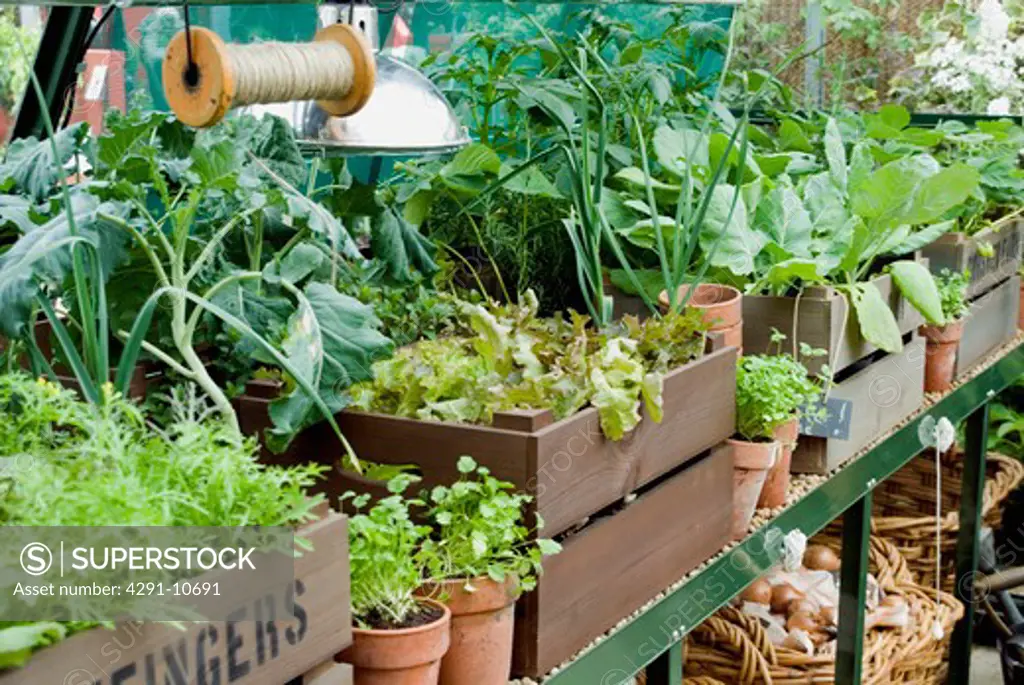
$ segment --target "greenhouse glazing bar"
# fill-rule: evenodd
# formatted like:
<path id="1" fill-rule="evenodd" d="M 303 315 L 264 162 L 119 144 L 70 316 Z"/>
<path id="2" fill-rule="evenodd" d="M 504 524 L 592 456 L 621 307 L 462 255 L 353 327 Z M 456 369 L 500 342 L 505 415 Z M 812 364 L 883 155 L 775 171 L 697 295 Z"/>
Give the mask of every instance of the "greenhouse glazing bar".
<path id="1" fill-rule="evenodd" d="M 1024 345 L 1019 346 L 941 400 L 795 504 L 620 629 L 550 677 L 545 685 L 621 685 L 641 669 L 648 668 L 647 685 L 680 685 L 682 678 L 680 643 L 690 631 L 773 566 L 779 559 L 782 538 L 791 531 L 799 530 L 810 537 L 844 513 L 843 567 L 866 568 L 870 517 L 870 495 L 874 488 L 924 450 L 917 429 L 924 416 L 945 417 L 954 423 L 968 419 L 961 517 L 962 525 L 958 551 L 958 574 L 968 574 L 977 568 L 977 545 L 987 432 L 987 404 L 1024 373 Z M 860 582 L 843 584 L 840 625 L 854 625 L 859 629 L 841 633 L 836 682 L 842 685 L 858 684 L 862 651 L 863 601 L 856 597 L 864 590 Z M 971 606 L 968 602 L 966 614 L 954 636 L 950 667 L 952 683 L 966 683 L 969 670 Z M 958 598 L 965 599 L 958 584 Z"/>

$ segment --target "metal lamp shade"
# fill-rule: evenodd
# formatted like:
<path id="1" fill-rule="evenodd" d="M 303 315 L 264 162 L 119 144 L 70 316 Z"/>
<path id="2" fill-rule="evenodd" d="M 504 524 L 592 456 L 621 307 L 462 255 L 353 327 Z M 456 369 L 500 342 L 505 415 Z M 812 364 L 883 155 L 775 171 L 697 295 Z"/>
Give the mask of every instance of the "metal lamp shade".
<path id="1" fill-rule="evenodd" d="M 373 93 L 365 106 L 353 116 L 337 117 L 328 115 L 312 101 L 258 105 L 245 108 L 250 114 L 261 115 L 267 113 L 279 116 L 290 122 L 297 135 L 301 147 L 328 155 L 385 155 L 408 156 L 440 154 L 457 150 L 470 142 L 467 132 L 441 92 L 416 69 L 398 60 L 377 53 L 377 79 Z"/>

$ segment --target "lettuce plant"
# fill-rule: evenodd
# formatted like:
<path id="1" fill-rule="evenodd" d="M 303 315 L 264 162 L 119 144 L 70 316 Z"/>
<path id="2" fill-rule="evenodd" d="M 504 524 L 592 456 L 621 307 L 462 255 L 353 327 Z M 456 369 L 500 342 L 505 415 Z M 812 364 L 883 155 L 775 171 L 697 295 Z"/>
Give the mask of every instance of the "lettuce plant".
<path id="1" fill-rule="evenodd" d="M 486 467 L 479 466 L 470 456 L 462 456 L 457 463 L 460 479 L 450 486 L 438 486 L 420 496 L 431 506 L 426 516 L 432 529 L 429 539 L 424 542 L 429 576 L 432 580 L 465 580 L 468 589 L 472 591 L 472 580 L 484 576 L 502 584 L 510 574 L 516 577 L 520 590 L 529 591 L 536 587 L 537 577 L 542 573 L 542 556 L 558 553 L 561 549 L 559 543 L 543 538 L 531 539 L 531 531 L 523 524 L 524 508 L 532 499 L 529 495 L 513 493 L 515 485 L 495 479 Z M 538 530 L 544 523 L 538 519 Z"/>
<path id="2" fill-rule="evenodd" d="M 609 439 L 619 440 L 641 421 L 640 407 L 644 406 L 654 422 L 662 419 L 662 377 L 666 371 L 695 359 L 702 353 L 704 324 L 695 310 L 639 321 L 631 317 L 603 330 L 592 329 L 589 318 L 570 311 L 569 317 L 537 318 L 537 301 L 528 290 L 521 305 L 462 305 L 460 321 L 467 333 L 423 342 L 398 350 L 393 358 L 377 362 L 373 367 L 374 379 L 352 387 L 353 405 L 366 410 L 412 418 L 488 424 L 496 411 L 531 408 L 549 408 L 559 420 L 590 404 L 597 408 L 602 430 Z"/>

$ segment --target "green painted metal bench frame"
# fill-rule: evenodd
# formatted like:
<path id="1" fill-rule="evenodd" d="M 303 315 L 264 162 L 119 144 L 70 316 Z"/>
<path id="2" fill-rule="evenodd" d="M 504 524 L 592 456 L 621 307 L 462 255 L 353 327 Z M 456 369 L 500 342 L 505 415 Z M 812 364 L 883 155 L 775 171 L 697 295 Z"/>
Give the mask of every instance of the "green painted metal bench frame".
<path id="1" fill-rule="evenodd" d="M 741 543 L 645 611 L 640 616 L 549 678 L 546 685 L 622 685 L 646 667 L 648 685 L 680 685 L 683 673 L 681 643 L 687 633 L 771 567 L 778 558 L 778 540 L 792 529 L 813 535 L 839 516 L 843 516 L 842 584 L 836 677 L 838 685 L 851 685 L 861 682 L 862 645 L 872 490 L 922 451 L 916 428 L 924 415 L 968 422 L 957 553 L 957 578 L 972 577 L 977 568 L 981 504 L 984 482 L 989 401 L 1024 373 L 1024 345 L 1015 349 L 785 511 L 764 530 Z M 67 1 L 51 9 L 34 67 L 42 86 L 47 107 L 55 121 L 62 107 L 65 90 L 75 74 L 77 56 L 87 33 L 95 4 L 86 0 Z M 957 591 L 967 610 L 954 632 L 950 660 L 950 683 L 968 682 L 974 609 L 970 584 L 957 583 Z M 12 137 L 41 136 L 41 108 L 32 94 L 22 104 Z M 231 4 L 231 0 L 196 0 L 192 5 Z M 143 5 L 177 5 L 181 2 L 143 2 Z"/>
<path id="2" fill-rule="evenodd" d="M 989 401 L 1024 373 L 1024 345 L 1019 346 L 783 512 L 763 530 L 742 542 L 617 632 L 546 680 L 545 685 L 621 685 L 646 666 L 648 685 L 679 685 L 682 681 L 682 652 L 680 644 L 688 631 L 707 618 L 778 561 L 777 541 L 788 532 L 798 529 L 810 537 L 839 516 L 843 517 L 841 595 L 836 675 L 838 685 L 853 685 L 861 681 L 864 614 L 872 490 L 924 450 L 918 436 L 918 425 L 924 416 L 945 417 L 955 423 L 967 419 L 957 560 L 957 578 L 974 577 L 977 561 L 985 467 Z M 957 583 L 957 592 L 967 611 L 953 633 L 949 683 L 968 683 L 974 610 L 970 583 Z"/>

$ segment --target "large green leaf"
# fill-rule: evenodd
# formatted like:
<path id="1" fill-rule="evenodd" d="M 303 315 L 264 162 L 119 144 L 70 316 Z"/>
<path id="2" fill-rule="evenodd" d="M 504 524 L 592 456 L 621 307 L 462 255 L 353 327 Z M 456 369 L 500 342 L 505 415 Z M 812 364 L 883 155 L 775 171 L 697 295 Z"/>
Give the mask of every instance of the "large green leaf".
<path id="1" fill-rule="evenodd" d="M 838 127 L 834 119 L 830 117 L 826 125 L 824 137 L 824 146 L 831 176 L 833 181 L 838 188 L 845 190 L 847 186 L 847 162 L 843 140 Z"/>
<path id="2" fill-rule="evenodd" d="M 686 129 L 677 129 L 667 126 L 661 126 L 655 131 L 654 140 L 654 147 L 656 158 L 665 170 L 680 177 L 685 177 L 687 173 L 688 163 L 705 170 L 710 164 L 709 138 L 698 130 Z M 696 176 L 701 175 L 695 170 L 690 171 Z"/>
<path id="3" fill-rule="evenodd" d="M 904 296 L 925 318 L 931 324 L 940 325 L 944 323 L 944 317 L 941 304 L 941 298 L 933 276 L 923 265 L 915 261 L 904 260 L 891 263 L 888 268 L 896 285 Z"/>
<path id="4" fill-rule="evenodd" d="M 473 194 L 482 191 L 501 173 L 501 161 L 497 154 L 488 146 L 478 143 L 474 143 L 460 150 L 455 157 L 441 168 L 439 175 L 443 182 L 451 189 L 462 193 Z"/>
<path id="5" fill-rule="evenodd" d="M 12 182 L 15 188 L 37 200 L 41 200 L 53 193 L 57 182 L 63 176 L 69 176 L 74 171 L 65 169 L 66 165 L 88 140 L 88 126 L 84 121 L 57 132 L 53 139 L 57 157 L 54 157 L 53 147 L 49 139 L 41 141 L 31 137 L 16 139 L 8 146 L 6 158 L 0 166 L 0 186 Z"/>
<path id="6" fill-rule="evenodd" d="M 295 188 L 302 188 L 307 181 L 309 173 L 306 162 L 296 142 L 292 127 L 282 118 L 271 115 L 266 115 L 259 118 L 248 116 L 242 116 L 232 120 L 238 144 L 243 145 L 260 161 Z"/>
<path id="7" fill-rule="evenodd" d="M 283 345 L 288 361 L 319 389 L 320 396 L 332 412 L 340 411 L 350 403 L 348 389 L 352 384 L 372 378 L 371 366 L 375 362 L 391 355 L 393 344 L 378 331 L 380 324 L 371 307 L 340 293 L 328 284 L 311 283 L 305 289 L 294 314 L 289 321 L 287 335 Z M 280 449 L 302 428 L 322 420 L 321 413 L 310 396 L 299 388 L 289 395 L 276 400 L 270 404 L 270 415 L 274 425 L 269 434 L 271 448 Z"/>
<path id="8" fill-rule="evenodd" d="M 72 245 L 80 241 L 94 246 L 100 259 L 100 268 L 104 282 L 114 268 L 124 257 L 128 235 L 105 221 L 97 218 L 97 211 L 119 216 L 125 213 L 124 208 L 110 203 L 101 206 L 97 199 L 84 193 L 75 193 L 72 197 L 72 209 L 77 230 L 73 237 L 67 215 L 64 211 L 47 223 L 35 228 L 21 237 L 0 259 L 0 331 L 11 337 L 18 337 L 27 331 L 28 320 L 41 283 L 63 283 L 70 274 L 72 267 Z"/>
<path id="9" fill-rule="evenodd" d="M 970 165 L 959 163 L 943 169 L 937 173 L 922 180 L 904 219 L 900 222 L 915 225 L 928 223 L 938 220 L 949 210 L 963 203 L 977 189 L 980 177 L 978 171 Z"/>
<path id="10" fill-rule="evenodd" d="M 948 220 L 923 227 L 918 230 L 913 232 L 898 245 L 887 252 L 896 256 L 901 256 L 922 248 L 930 244 L 946 233 L 954 229 L 956 225 L 956 220 Z"/>
<path id="11" fill-rule="evenodd" d="M 0 228 L 15 227 L 17 234 L 24 234 L 34 229 L 37 225 L 32 219 L 33 204 L 28 198 L 18 195 L 0 195 Z"/>
<path id="12" fill-rule="evenodd" d="M 845 205 L 845 195 L 833 182 L 831 175 L 827 171 L 808 177 L 802 188 L 804 203 L 811 218 L 811 231 L 814 236 L 824 236 L 826 239 L 837 231 L 848 220 L 850 215 Z"/>
<path id="13" fill-rule="evenodd" d="M 708 257 L 711 265 L 727 268 L 738 276 L 753 273 L 755 265 L 754 260 L 763 247 L 767 239 L 764 235 L 750 228 L 745 204 L 737 188 L 727 184 L 719 184 L 713 189 L 699 239 L 701 248 Z"/>
<path id="14" fill-rule="evenodd" d="M 814 148 L 800 124 L 791 119 L 787 119 L 779 126 L 778 135 L 778 141 L 780 146 L 783 150 L 810 153 L 814 152 Z"/>
<path id="15" fill-rule="evenodd" d="M 555 185 L 544 173 L 541 169 L 534 165 L 528 167 L 522 172 L 508 180 L 503 186 L 505 190 L 526 195 L 538 196 L 552 198 L 561 198 L 562 196 Z M 517 164 L 509 164 L 507 162 L 502 164 L 501 174 L 502 178 L 516 169 Z"/>
<path id="16" fill-rule="evenodd" d="M 877 288 L 873 283 L 858 283 L 851 286 L 850 293 L 859 326 L 862 334 L 865 339 L 886 352 L 895 353 L 902 350 L 902 338 L 897 322 L 893 313 Z"/>
<path id="17" fill-rule="evenodd" d="M 782 182 L 769 192 L 757 206 L 755 226 L 762 231 L 778 246 L 793 256 L 810 257 L 812 230 L 811 217 L 797 193 L 790 184 Z"/>
<path id="18" fill-rule="evenodd" d="M 371 245 L 374 256 L 384 262 L 387 266 L 389 275 L 396 280 L 408 280 L 412 277 L 411 268 L 428 275 L 435 273 L 438 268 L 432 257 L 434 250 L 433 244 L 402 216 L 398 214 L 392 209 L 388 209 L 380 215 L 374 218 L 371 224 Z"/>
<path id="19" fill-rule="evenodd" d="M 778 292 L 799 281 L 805 284 L 814 284 L 823 282 L 824 275 L 820 270 L 820 266 L 817 261 L 809 259 L 791 259 L 773 264 L 763 279 L 774 291 Z"/>
<path id="20" fill-rule="evenodd" d="M 903 158 L 889 163 L 876 170 L 851 188 L 850 200 L 853 211 L 870 222 L 885 227 L 914 222 L 906 220 L 915 197 L 923 181 L 939 172 L 941 166 L 931 157 L 924 154 L 915 157 Z"/>
<path id="21" fill-rule="evenodd" d="M 911 118 L 909 111 L 904 107 L 899 105 L 887 104 L 880 108 L 879 112 L 875 114 L 866 114 L 864 117 L 867 135 L 873 138 L 884 140 L 899 137 L 901 131 L 909 125 Z"/>

